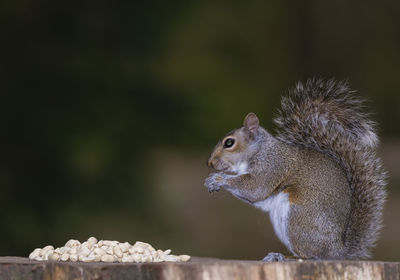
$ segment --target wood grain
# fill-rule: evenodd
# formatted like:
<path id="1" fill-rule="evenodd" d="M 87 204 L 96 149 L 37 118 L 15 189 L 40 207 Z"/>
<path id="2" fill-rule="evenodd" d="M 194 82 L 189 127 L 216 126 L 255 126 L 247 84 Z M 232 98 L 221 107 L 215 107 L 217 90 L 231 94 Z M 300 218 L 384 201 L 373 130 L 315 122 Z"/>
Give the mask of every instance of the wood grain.
<path id="1" fill-rule="evenodd" d="M 59 280 L 70 279 L 78 280 L 107 279 L 113 280 L 136 279 L 144 280 L 151 279 L 237 279 L 250 279 L 254 280 L 265 279 L 279 280 L 284 279 L 300 279 L 304 280 L 323 279 L 357 279 L 370 280 L 391 279 L 399 280 L 400 262 L 360 261 L 300 261 L 269 263 L 259 261 L 225 260 L 193 257 L 189 262 L 173 263 L 149 263 L 137 264 L 115 263 L 81 263 L 41 261 L 31 261 L 27 258 L 13 257 L 0 257 L 0 279 L 18 279 L 35 280 L 42 279 L 46 280 L 55 279 Z"/>

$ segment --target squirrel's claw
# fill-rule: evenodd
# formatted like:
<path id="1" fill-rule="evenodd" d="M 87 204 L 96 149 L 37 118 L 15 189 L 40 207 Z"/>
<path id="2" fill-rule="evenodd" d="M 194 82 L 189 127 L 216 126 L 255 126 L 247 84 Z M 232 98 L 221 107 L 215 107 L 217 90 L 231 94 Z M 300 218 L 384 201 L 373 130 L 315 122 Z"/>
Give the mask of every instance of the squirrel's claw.
<path id="1" fill-rule="evenodd" d="M 208 192 L 211 194 L 212 193 L 217 192 L 221 189 L 219 187 L 217 188 L 208 188 Z"/>

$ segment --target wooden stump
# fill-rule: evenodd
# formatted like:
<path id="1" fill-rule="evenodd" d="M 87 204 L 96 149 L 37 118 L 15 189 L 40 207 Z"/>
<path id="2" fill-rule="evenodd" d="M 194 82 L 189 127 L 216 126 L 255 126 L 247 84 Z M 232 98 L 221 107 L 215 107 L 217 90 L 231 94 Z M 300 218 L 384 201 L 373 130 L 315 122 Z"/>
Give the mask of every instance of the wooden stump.
<path id="1" fill-rule="evenodd" d="M 170 263 L 144 263 L 140 264 L 114 263 L 84 263 L 80 262 L 74 263 L 69 262 L 31 261 L 27 258 L 13 257 L 0 257 L 0 279 L 4 280 L 23 279 L 55 279 L 59 280 L 70 279 L 116 279 L 120 280 L 129 279 L 138 279 L 142 280 L 153 279 L 242 279 L 249 279 L 253 280 L 264 279 L 358 279 L 366 280 L 393 279 L 399 280 L 400 262 L 354 261 L 317 261 L 265 263 L 258 261 L 226 260 L 193 257 L 190 262 Z"/>

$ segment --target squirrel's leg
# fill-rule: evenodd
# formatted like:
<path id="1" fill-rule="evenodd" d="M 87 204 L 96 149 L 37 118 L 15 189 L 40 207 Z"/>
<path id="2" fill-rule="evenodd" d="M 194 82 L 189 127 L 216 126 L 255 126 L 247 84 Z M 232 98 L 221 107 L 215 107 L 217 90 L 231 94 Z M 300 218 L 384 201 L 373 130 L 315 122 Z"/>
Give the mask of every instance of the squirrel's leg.
<path id="1" fill-rule="evenodd" d="M 255 176 L 251 174 L 243 174 L 231 176 L 226 178 L 227 185 L 226 189 L 232 193 L 233 195 L 246 202 L 252 204 L 255 202 L 263 200 L 270 195 L 270 190 L 273 190 L 269 186 L 272 182 L 265 182 L 260 180 L 260 176 Z"/>

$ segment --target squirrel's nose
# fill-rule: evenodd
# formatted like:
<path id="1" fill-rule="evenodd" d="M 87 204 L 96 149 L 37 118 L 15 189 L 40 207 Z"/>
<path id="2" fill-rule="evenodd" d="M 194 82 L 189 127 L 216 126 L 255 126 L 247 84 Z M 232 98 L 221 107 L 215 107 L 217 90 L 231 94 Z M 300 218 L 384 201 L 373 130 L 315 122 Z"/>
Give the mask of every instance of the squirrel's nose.
<path id="1" fill-rule="evenodd" d="M 207 160 L 207 166 L 213 168 L 214 168 L 213 163 L 211 159 L 211 158 Z"/>

